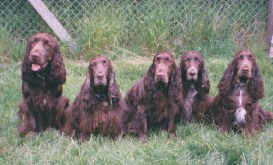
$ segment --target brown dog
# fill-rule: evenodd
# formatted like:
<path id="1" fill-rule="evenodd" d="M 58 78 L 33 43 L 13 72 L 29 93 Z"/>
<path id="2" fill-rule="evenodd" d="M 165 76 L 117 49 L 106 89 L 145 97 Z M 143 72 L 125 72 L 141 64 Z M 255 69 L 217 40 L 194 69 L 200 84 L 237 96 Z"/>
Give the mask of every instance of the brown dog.
<path id="1" fill-rule="evenodd" d="M 210 84 L 205 66 L 204 59 L 201 53 L 197 51 L 189 51 L 182 54 L 180 62 L 180 67 L 181 75 L 183 86 L 184 110 L 183 118 L 184 118 L 188 121 L 198 121 L 208 118 L 204 116 L 209 112 L 209 110 L 213 98 L 209 95 L 210 85 Z"/>
<path id="2" fill-rule="evenodd" d="M 63 131 L 66 135 L 72 135 L 74 130 L 76 134 L 80 139 L 82 141 L 86 140 L 90 134 L 110 135 L 115 141 L 119 138 L 122 132 L 121 118 L 122 112 L 122 105 L 121 94 L 115 80 L 115 77 L 111 62 L 104 56 L 99 56 L 92 59 L 89 64 L 85 80 L 81 88 L 81 90 L 74 102 L 68 109 L 66 112 L 66 122 Z"/>
<path id="3" fill-rule="evenodd" d="M 262 77 L 258 66 L 256 62 L 256 56 L 250 51 L 246 50 L 244 51 L 240 51 L 235 54 L 234 59 L 230 63 L 226 69 L 222 78 L 218 85 L 219 90 L 219 94 L 215 98 L 213 102 L 213 111 L 214 121 L 217 126 L 221 131 L 226 132 L 233 130 L 237 132 L 243 132 L 246 134 L 253 134 L 260 130 L 269 122 L 273 119 L 273 113 L 266 110 L 262 108 L 258 101 L 264 97 L 264 86 Z"/>
<path id="4" fill-rule="evenodd" d="M 49 127 L 52 127 L 58 129 L 62 127 L 64 123 L 64 117 L 63 113 L 68 106 L 69 100 L 62 96 L 62 84 L 64 84 L 66 80 L 66 72 L 62 57 L 60 52 L 60 48 L 55 38 L 50 35 L 46 33 L 38 33 L 30 38 L 28 42 L 26 50 L 22 63 L 21 67 L 22 77 L 22 87 L 23 101 L 20 103 L 18 115 L 21 123 L 18 127 L 18 133 L 22 135 L 29 134 L 37 133 L 44 130 Z"/>
<path id="5" fill-rule="evenodd" d="M 128 91 L 125 97 L 125 102 L 128 109 L 125 111 L 124 128 L 123 127 L 125 133 L 134 133 L 138 135 L 140 141 L 146 143 L 147 141 L 147 129 L 157 127 L 167 129 L 171 137 L 176 137 L 175 126 L 174 122 L 179 110 L 182 106 L 182 86 L 178 68 L 176 66 L 174 57 L 171 53 L 167 52 L 161 52 L 154 56 L 152 64 L 147 72 L 144 77 L 137 81 Z"/>

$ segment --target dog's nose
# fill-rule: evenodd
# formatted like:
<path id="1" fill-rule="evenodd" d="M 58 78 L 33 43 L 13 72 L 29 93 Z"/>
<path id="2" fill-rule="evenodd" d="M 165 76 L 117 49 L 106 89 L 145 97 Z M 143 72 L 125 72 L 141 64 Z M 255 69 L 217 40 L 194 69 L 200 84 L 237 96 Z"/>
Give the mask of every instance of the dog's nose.
<path id="1" fill-rule="evenodd" d="M 188 73 L 191 75 L 189 76 L 193 76 L 192 77 L 196 75 L 196 74 L 197 73 L 193 72 Z"/>
<path id="2" fill-rule="evenodd" d="M 100 70 L 99 70 L 96 75 L 98 79 L 99 78 L 103 78 L 104 76 L 103 72 Z"/>
<path id="3" fill-rule="evenodd" d="M 248 72 L 249 70 L 249 68 L 247 67 L 243 67 L 242 70 L 244 72 Z"/>
<path id="4" fill-rule="evenodd" d="M 196 75 L 196 72 L 193 70 L 192 69 L 189 73 L 189 75 L 193 77 L 194 76 Z"/>
<path id="5" fill-rule="evenodd" d="M 37 59 L 39 58 L 38 54 L 34 52 L 35 53 L 32 53 L 30 54 L 31 58 L 36 59 Z"/>
<path id="6" fill-rule="evenodd" d="M 162 67 L 161 69 L 160 67 L 157 71 L 156 75 L 159 76 L 163 76 L 164 74 Z"/>
<path id="7" fill-rule="evenodd" d="M 158 73 L 163 73 L 163 69 L 161 67 L 159 70 L 158 68 Z"/>

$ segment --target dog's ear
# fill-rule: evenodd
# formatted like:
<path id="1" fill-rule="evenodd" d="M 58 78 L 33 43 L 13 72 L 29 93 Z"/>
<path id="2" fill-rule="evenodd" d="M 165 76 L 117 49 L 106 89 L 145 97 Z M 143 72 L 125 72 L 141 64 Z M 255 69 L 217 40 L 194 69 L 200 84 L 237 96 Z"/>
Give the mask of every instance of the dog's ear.
<path id="1" fill-rule="evenodd" d="M 111 99 L 111 105 L 114 106 L 114 107 L 119 105 L 119 102 L 121 95 L 120 91 L 116 83 L 115 77 L 115 73 L 112 71 L 111 71 L 109 76 L 110 76 L 109 84 L 108 89 L 108 94 Z"/>
<path id="2" fill-rule="evenodd" d="M 180 78 L 181 73 L 180 75 L 180 70 L 178 66 L 174 63 L 174 66 L 173 71 L 171 75 L 169 87 L 169 93 L 171 97 L 171 99 L 172 97 L 177 104 L 178 102 L 180 107 L 180 103 L 183 99 L 183 94 L 182 96 L 183 92 L 182 83 L 183 83 L 181 77 Z M 182 107 L 182 104 L 181 105 Z"/>
<path id="3" fill-rule="evenodd" d="M 31 79 L 30 75 L 29 71 L 30 73 L 31 68 L 31 64 L 29 60 L 30 53 L 31 49 L 31 41 L 29 40 L 27 44 L 25 52 L 22 60 L 21 69 L 22 79 L 25 81 L 27 81 Z"/>
<path id="4" fill-rule="evenodd" d="M 91 86 L 92 82 L 91 79 L 90 72 L 89 68 L 91 67 L 88 67 L 86 75 L 86 77 L 83 84 L 81 88 L 81 91 L 79 97 L 80 95 L 80 109 L 87 109 L 89 104 L 91 103 L 89 103 L 91 92 L 91 88 L 92 90 Z"/>
<path id="5" fill-rule="evenodd" d="M 115 83 L 116 83 L 115 77 L 115 73 L 114 72 L 110 72 L 110 77 L 109 75 L 110 79 L 109 82 L 109 86 L 111 86 Z"/>
<path id="6" fill-rule="evenodd" d="M 86 77 L 84 83 L 84 88 L 88 88 L 89 90 L 90 86 L 90 71 L 88 70 L 86 74 Z"/>
<path id="7" fill-rule="evenodd" d="M 249 89 L 250 93 L 251 96 L 256 100 L 262 99 L 264 96 L 264 84 L 262 76 L 259 68 L 256 62 L 257 61 L 254 61 L 253 66 L 253 75 L 250 81 Z"/>
<path id="8" fill-rule="evenodd" d="M 210 83 L 206 69 L 204 65 L 203 65 L 202 69 L 201 73 L 202 71 L 201 80 L 201 88 L 200 92 L 203 93 L 209 93 L 210 87 Z"/>
<path id="9" fill-rule="evenodd" d="M 56 41 L 53 50 L 54 48 L 53 58 L 51 64 L 50 74 L 49 77 L 51 77 L 54 82 L 55 80 L 58 84 L 62 84 L 65 83 L 66 79 L 66 73 L 65 64 L 64 64 L 62 56 L 61 57 L 60 47 Z"/>
<path id="10" fill-rule="evenodd" d="M 218 85 L 219 93 L 224 96 L 227 96 L 231 88 L 233 83 L 232 83 L 234 79 L 235 71 L 234 69 L 235 65 L 234 67 L 235 60 L 232 60 L 229 64 L 224 73 L 224 74 L 221 79 Z"/>
<path id="11" fill-rule="evenodd" d="M 152 99 L 153 95 L 153 91 L 155 91 L 154 77 L 155 73 L 155 66 L 153 63 L 149 68 L 145 75 L 144 76 L 144 86 L 145 92 L 148 94 L 144 95 L 148 98 L 146 99 L 152 100 L 153 98 Z"/>

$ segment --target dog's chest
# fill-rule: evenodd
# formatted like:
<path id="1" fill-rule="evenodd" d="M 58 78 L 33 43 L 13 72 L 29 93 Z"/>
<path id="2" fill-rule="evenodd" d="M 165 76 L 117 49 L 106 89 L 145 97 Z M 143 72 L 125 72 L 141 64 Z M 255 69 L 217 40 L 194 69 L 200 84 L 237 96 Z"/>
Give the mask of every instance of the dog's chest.
<path id="1" fill-rule="evenodd" d="M 191 109 L 193 105 L 194 99 L 195 95 L 196 97 L 197 92 L 193 84 L 188 91 L 184 100 L 184 108 L 187 109 Z"/>
<path id="2" fill-rule="evenodd" d="M 238 86 L 240 87 L 236 87 L 233 92 L 232 95 L 231 100 L 232 98 L 233 105 L 232 109 L 235 110 L 234 114 L 233 114 L 235 118 L 235 121 L 233 122 L 234 126 L 237 126 L 245 123 L 246 121 L 246 116 L 248 112 L 249 107 L 247 107 L 248 103 L 250 99 L 249 98 L 249 94 L 245 86 Z"/>
<path id="3" fill-rule="evenodd" d="M 192 105 L 195 95 L 196 97 L 197 91 L 194 89 L 196 88 L 191 88 L 186 95 L 185 102 L 187 104 Z"/>
<path id="4" fill-rule="evenodd" d="M 186 96 L 184 100 L 184 105 L 185 117 L 188 119 L 190 119 L 192 115 L 194 103 L 194 97 L 196 96 L 197 92 L 194 86 L 192 85 L 188 92 L 187 92 Z"/>
<path id="5" fill-rule="evenodd" d="M 230 97 L 232 101 L 234 106 L 237 107 L 242 107 L 246 108 L 246 104 L 250 101 L 247 100 L 250 100 L 248 90 L 247 92 L 246 87 L 236 87 L 233 92 L 231 97 Z"/>
<path id="6" fill-rule="evenodd" d="M 100 111 L 108 111 L 110 108 L 110 104 L 106 101 L 98 103 L 95 109 L 95 110 Z"/>
<path id="7" fill-rule="evenodd" d="M 154 100 L 154 102 L 150 104 L 150 108 L 148 110 L 149 112 L 148 113 L 155 115 L 161 115 L 166 116 L 170 113 L 168 113 L 169 107 L 171 103 L 170 100 L 166 94 L 161 95 L 159 99 Z"/>
<path id="8" fill-rule="evenodd" d="M 156 93 L 155 99 L 154 97 L 155 106 L 159 107 L 158 108 L 162 107 L 166 107 L 170 102 L 169 101 L 170 99 L 167 93 L 166 92 L 158 91 Z"/>

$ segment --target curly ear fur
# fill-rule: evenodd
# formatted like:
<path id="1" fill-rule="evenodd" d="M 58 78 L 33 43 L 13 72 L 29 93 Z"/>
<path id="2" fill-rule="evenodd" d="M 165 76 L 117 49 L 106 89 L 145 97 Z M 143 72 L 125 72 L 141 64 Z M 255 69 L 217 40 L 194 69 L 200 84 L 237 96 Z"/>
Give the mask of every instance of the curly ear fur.
<path id="1" fill-rule="evenodd" d="M 258 100 L 263 98 L 264 96 L 264 86 L 262 76 L 260 72 L 260 70 L 257 64 L 255 63 L 257 62 L 254 62 L 253 67 L 253 74 L 251 79 L 249 83 L 249 87 L 250 95 L 251 95 L 253 99 Z"/>
<path id="2" fill-rule="evenodd" d="M 108 93 L 108 95 L 111 99 L 110 98 L 112 106 L 118 106 L 118 105 L 121 95 L 120 91 L 116 83 L 115 76 L 115 74 L 112 70 L 109 75 L 110 79 L 109 77 Z"/>
<path id="3" fill-rule="evenodd" d="M 54 51 L 53 60 L 51 62 L 50 73 L 49 77 L 53 80 L 59 84 L 64 84 L 66 80 L 66 72 L 65 67 L 62 56 L 61 55 L 60 51 L 60 47 L 56 42 L 55 48 L 54 46 Z"/>
<path id="4" fill-rule="evenodd" d="M 201 94 L 208 93 L 209 93 L 210 87 L 210 83 L 208 77 L 207 72 L 204 65 L 203 65 L 200 78 L 200 83 L 199 81 L 200 85 L 201 83 L 199 91 Z"/>
<path id="5" fill-rule="evenodd" d="M 174 99 L 174 101 L 178 103 L 182 101 L 183 100 L 182 95 L 183 91 L 181 78 L 180 75 L 180 71 L 176 64 L 174 64 L 174 66 L 170 81 L 168 82 L 170 82 L 169 87 L 169 93 L 170 97 Z"/>
<path id="6" fill-rule="evenodd" d="M 81 99 L 80 104 L 80 108 L 81 110 L 86 109 L 88 108 L 88 104 L 90 100 L 91 90 L 91 85 L 92 81 L 91 80 L 89 67 L 88 67 L 86 75 L 86 77 L 83 84 L 81 88 L 81 90 L 80 97 L 81 95 L 80 101 Z"/>
<path id="7" fill-rule="evenodd" d="M 29 71 L 30 71 L 31 67 L 30 60 L 29 62 L 29 57 L 31 49 L 31 45 L 30 42 L 28 42 L 26 48 L 23 58 L 21 66 L 21 70 L 22 78 L 24 81 L 27 81 L 31 79 Z"/>
<path id="8" fill-rule="evenodd" d="M 186 79 L 186 73 L 187 75 L 186 71 L 186 67 L 185 63 L 181 60 L 180 61 L 180 77 L 182 78 L 182 82 L 184 79 L 186 82 L 187 77 Z"/>
<path id="9" fill-rule="evenodd" d="M 221 79 L 218 85 L 219 93 L 224 96 L 227 96 L 231 88 L 232 88 L 234 76 L 235 75 L 234 72 L 234 60 L 232 60 L 229 64 L 224 73 L 224 74 Z"/>
<path id="10" fill-rule="evenodd" d="M 144 87 L 147 93 L 146 97 L 147 97 L 148 100 L 152 100 L 153 98 L 153 93 L 155 90 L 154 79 L 155 71 L 155 67 L 153 63 L 149 68 L 144 77 Z"/>

